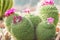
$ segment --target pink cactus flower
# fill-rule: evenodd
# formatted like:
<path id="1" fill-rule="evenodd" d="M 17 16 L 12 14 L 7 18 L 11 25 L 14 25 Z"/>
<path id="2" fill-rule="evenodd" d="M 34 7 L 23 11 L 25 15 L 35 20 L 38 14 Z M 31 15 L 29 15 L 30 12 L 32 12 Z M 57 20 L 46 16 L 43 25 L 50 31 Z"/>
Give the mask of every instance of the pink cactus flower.
<path id="1" fill-rule="evenodd" d="M 48 19 L 47 17 L 47 22 L 51 24 L 54 22 L 54 18 L 50 17 Z"/>
<path id="2" fill-rule="evenodd" d="M 15 24 L 21 21 L 22 19 L 22 17 L 20 16 L 14 16 L 13 21 L 14 25 Z"/>
<path id="3" fill-rule="evenodd" d="M 12 8 L 6 11 L 4 16 L 7 16 L 5 17 L 9 16 L 15 12 L 15 10 L 16 9 Z"/>
<path id="4" fill-rule="evenodd" d="M 30 13 L 30 9 L 28 8 L 27 8 L 23 10 L 23 12 L 28 13 Z"/>
<path id="5" fill-rule="evenodd" d="M 45 1 L 41 4 L 44 5 L 53 5 L 54 4 L 54 0 L 43 0 Z"/>

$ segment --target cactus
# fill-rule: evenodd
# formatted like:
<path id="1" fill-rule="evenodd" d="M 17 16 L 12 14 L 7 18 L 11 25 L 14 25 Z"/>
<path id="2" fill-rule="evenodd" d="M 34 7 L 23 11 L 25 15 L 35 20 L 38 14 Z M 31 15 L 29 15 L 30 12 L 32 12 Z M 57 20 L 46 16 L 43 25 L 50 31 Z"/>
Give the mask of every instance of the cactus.
<path id="1" fill-rule="evenodd" d="M 38 24 L 37 29 L 36 27 L 37 40 L 56 40 L 54 39 L 56 31 L 56 26 L 58 22 L 58 17 L 59 19 L 58 15 L 58 11 L 54 4 L 53 0 L 44 0 L 44 2 L 42 2 L 42 6 L 40 7 L 39 12 L 40 16 L 39 14 L 40 18 L 41 16 L 42 22 Z"/>
<path id="2" fill-rule="evenodd" d="M 13 0 L 0 0 L 0 20 L 4 15 L 5 11 L 11 8 L 13 3 Z"/>
<path id="3" fill-rule="evenodd" d="M 4 21 L 7 28 L 10 33 L 11 30 L 11 26 L 12 20 L 14 16 L 18 16 L 19 15 L 15 13 L 15 9 L 11 8 L 12 9 L 7 10 L 4 15 L 6 16 L 4 17 L 6 17 Z"/>
<path id="4" fill-rule="evenodd" d="M 44 5 L 46 6 L 42 6 L 40 10 L 40 16 L 42 19 L 43 20 L 47 20 L 48 17 L 52 17 L 56 20 L 54 20 L 54 24 L 57 25 L 58 21 L 58 12 L 57 8 L 53 5 Z"/>
<path id="5" fill-rule="evenodd" d="M 38 24 L 36 31 L 37 35 L 37 39 L 40 40 L 53 40 L 54 36 L 55 38 L 56 28 L 54 24 L 49 24 L 46 22 L 42 22 Z"/>
<path id="6" fill-rule="evenodd" d="M 40 5 L 41 6 L 39 12 L 38 10 L 39 14 L 40 15 L 35 15 L 29 14 L 30 12 L 31 14 L 30 9 L 22 10 L 26 13 L 28 14 L 21 15 L 15 14 L 13 13 L 15 13 L 14 9 L 8 10 L 5 15 L 7 16 L 7 18 L 5 22 L 7 27 L 9 31 L 13 36 L 16 40 L 53 40 L 53 39 L 55 36 L 56 31 L 56 27 L 58 20 L 58 11 L 56 7 L 55 8 L 53 0 L 47 0 L 49 1 L 44 1 L 46 2 L 42 3 L 42 6 Z"/>
<path id="7" fill-rule="evenodd" d="M 41 18 L 37 15 L 33 15 L 34 12 L 29 12 L 32 11 L 28 8 L 26 9 L 24 9 L 23 12 L 25 12 L 23 16 L 28 18 L 32 23 L 35 27 L 41 22 Z"/>
<path id="8" fill-rule="evenodd" d="M 12 15 L 7 17 L 5 20 L 6 27 L 9 32 L 11 32 L 11 26 L 12 20 L 14 16 L 18 16 L 18 14 L 14 14 Z"/>
<path id="9" fill-rule="evenodd" d="M 30 20 L 24 17 L 22 17 L 22 20 L 19 20 L 21 21 L 15 24 L 14 22 L 11 27 L 12 31 L 11 29 L 12 34 L 16 39 L 17 40 L 33 40 L 34 36 L 34 28 Z"/>
<path id="10" fill-rule="evenodd" d="M 41 18 L 38 16 L 33 15 L 29 15 L 28 17 L 31 21 L 34 27 L 34 40 L 36 40 L 37 39 L 36 30 L 38 24 L 41 23 Z"/>
<path id="11" fill-rule="evenodd" d="M 30 15 L 29 19 L 30 19 L 34 26 L 36 26 L 41 22 L 41 18 L 38 16 Z"/>
<path id="12" fill-rule="evenodd" d="M 36 16 L 32 14 L 25 14 L 24 18 L 25 17 L 28 18 L 32 23 L 35 27 L 36 26 L 42 21 L 40 17 L 38 16 Z"/>

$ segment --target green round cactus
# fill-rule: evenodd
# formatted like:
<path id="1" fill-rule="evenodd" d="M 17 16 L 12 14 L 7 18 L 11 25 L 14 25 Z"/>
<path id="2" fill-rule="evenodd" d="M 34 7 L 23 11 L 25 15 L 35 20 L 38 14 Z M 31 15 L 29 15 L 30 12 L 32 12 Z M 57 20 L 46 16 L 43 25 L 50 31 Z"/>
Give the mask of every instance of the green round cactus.
<path id="1" fill-rule="evenodd" d="M 13 4 L 13 0 L 0 0 L 0 18 L 2 18 L 6 10 L 7 10 L 11 8 Z"/>
<path id="2" fill-rule="evenodd" d="M 22 17 L 22 19 L 19 23 L 15 24 L 13 23 L 11 27 L 12 31 L 11 29 L 12 34 L 16 39 L 17 40 L 33 40 L 34 36 L 34 28 L 30 20 L 24 17 Z"/>
<path id="3" fill-rule="evenodd" d="M 18 14 L 12 14 L 12 15 L 7 17 L 5 20 L 6 27 L 10 33 L 11 30 L 11 26 L 12 22 L 14 16 L 18 16 Z"/>
<path id="4" fill-rule="evenodd" d="M 59 16 L 58 18 L 58 12 L 57 8 L 53 5 L 44 5 L 46 6 L 42 6 L 40 9 L 40 17 L 41 17 L 43 21 L 47 20 L 47 18 L 51 17 L 55 19 L 54 22 L 55 25 L 57 25 L 58 21 Z"/>
<path id="5" fill-rule="evenodd" d="M 42 21 L 40 17 L 38 16 L 33 15 L 29 14 L 25 16 L 31 21 L 34 26 L 36 26 Z"/>
<path id="6" fill-rule="evenodd" d="M 56 28 L 54 24 L 49 24 L 46 22 L 41 22 L 37 27 L 36 31 L 37 35 L 37 39 L 40 40 L 53 40 L 54 36 L 55 38 Z"/>
<path id="7" fill-rule="evenodd" d="M 24 14 L 24 17 L 28 18 L 32 23 L 32 24 L 34 28 L 34 39 L 38 38 L 36 36 L 36 26 L 41 22 L 41 18 L 38 16 L 37 16 L 30 14 Z"/>
<path id="8" fill-rule="evenodd" d="M 36 29 L 38 24 L 41 23 L 41 18 L 39 16 L 29 15 L 29 19 L 30 19 L 34 27 L 34 40 L 38 39 L 37 38 L 36 33 Z"/>

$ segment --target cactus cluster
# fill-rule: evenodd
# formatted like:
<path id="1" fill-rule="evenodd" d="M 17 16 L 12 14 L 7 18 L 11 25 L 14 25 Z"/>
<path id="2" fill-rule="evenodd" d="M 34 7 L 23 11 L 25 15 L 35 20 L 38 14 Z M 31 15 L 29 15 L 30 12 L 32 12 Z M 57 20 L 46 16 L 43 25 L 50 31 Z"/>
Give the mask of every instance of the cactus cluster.
<path id="1" fill-rule="evenodd" d="M 49 1 L 45 0 L 42 4 L 42 5 L 39 10 L 40 16 L 42 20 L 43 21 L 39 24 L 38 25 L 36 31 L 37 35 L 37 39 L 40 40 L 56 40 L 54 38 L 56 34 L 56 26 L 58 22 L 59 17 L 58 16 L 58 11 L 55 5 L 54 6 L 53 0 L 47 0 Z M 47 21 L 47 22 L 46 23 L 46 21 Z"/>
<path id="2" fill-rule="evenodd" d="M 0 0 L 0 19 L 3 18 L 4 14 L 6 11 L 7 10 L 11 8 L 13 4 L 13 0 Z"/>
<path id="3" fill-rule="evenodd" d="M 52 0 L 48 1 L 45 1 L 41 4 L 43 5 L 39 5 L 41 6 L 38 11 L 39 11 L 39 15 L 34 15 L 30 14 L 30 10 L 23 10 L 27 13 L 29 14 L 27 15 L 28 14 L 24 14 L 24 16 L 16 14 L 15 15 L 15 11 L 11 10 L 9 10 L 6 14 L 7 18 L 6 16 L 6 21 L 5 21 L 7 28 L 9 31 L 13 36 L 16 40 L 54 40 L 54 39 L 56 32 L 56 26 L 58 22 L 58 11 L 54 4 Z"/>
<path id="4" fill-rule="evenodd" d="M 23 18 L 22 16 L 20 18 L 22 17 L 22 20 L 21 21 L 16 23 L 17 19 L 19 20 L 17 17 L 21 15 L 16 15 L 16 14 L 13 14 L 7 17 L 5 23 L 6 23 L 6 27 L 8 30 L 13 35 L 14 38 L 18 40 L 34 40 L 36 38 L 34 36 L 37 35 L 35 33 L 37 33 L 35 32 L 37 30 L 35 29 L 37 25 L 41 22 L 41 20 L 39 16 L 30 15 L 30 14 L 28 16 L 24 16 Z M 15 17 L 16 17 L 16 18 Z M 15 19 L 14 18 L 15 18 Z M 37 18 L 37 19 L 36 19 Z M 36 22 L 37 21 L 37 22 Z"/>

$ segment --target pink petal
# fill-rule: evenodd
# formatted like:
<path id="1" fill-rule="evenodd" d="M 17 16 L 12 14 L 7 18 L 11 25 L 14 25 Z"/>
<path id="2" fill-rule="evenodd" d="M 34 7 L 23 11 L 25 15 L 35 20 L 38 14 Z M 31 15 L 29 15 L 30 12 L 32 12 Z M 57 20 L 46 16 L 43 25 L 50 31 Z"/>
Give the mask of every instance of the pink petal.
<path id="1" fill-rule="evenodd" d="M 54 18 L 50 17 L 48 18 L 47 19 L 48 23 L 53 23 L 54 22 Z"/>
<path id="2" fill-rule="evenodd" d="M 27 8 L 23 10 L 23 12 L 28 13 L 30 13 L 30 9 L 28 8 Z"/>
<path id="3" fill-rule="evenodd" d="M 15 10 L 16 9 L 12 8 L 10 9 L 5 12 L 5 16 L 9 16 L 15 12 Z"/>
<path id="4" fill-rule="evenodd" d="M 54 0 L 44 0 L 43 4 L 41 5 L 53 5 L 54 4 Z"/>

